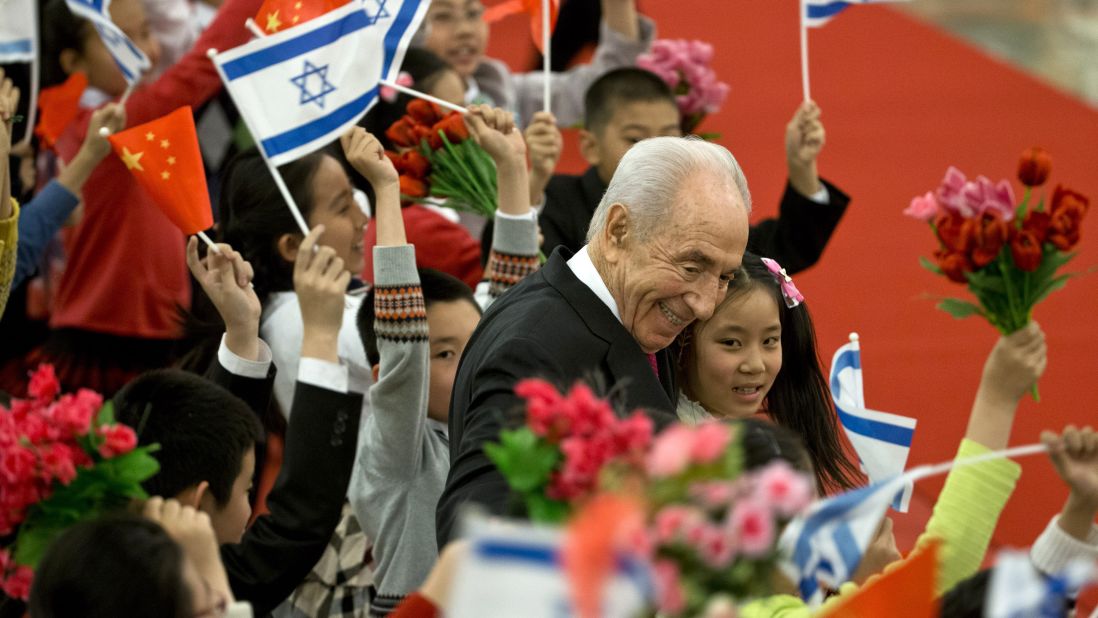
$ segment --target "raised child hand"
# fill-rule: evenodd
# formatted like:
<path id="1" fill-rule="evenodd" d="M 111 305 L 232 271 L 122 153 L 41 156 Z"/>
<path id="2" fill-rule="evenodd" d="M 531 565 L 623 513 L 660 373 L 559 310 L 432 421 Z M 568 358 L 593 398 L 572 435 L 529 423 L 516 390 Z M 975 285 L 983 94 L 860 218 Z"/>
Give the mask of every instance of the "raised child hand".
<path id="1" fill-rule="evenodd" d="M 1025 327 L 1014 333 L 1000 338 L 989 355 L 985 364 L 981 384 L 981 388 L 1003 400 L 1016 403 L 1043 374 L 1047 363 L 1047 347 L 1044 334 L 1037 322 L 1032 322 Z"/>
<path id="2" fill-rule="evenodd" d="M 809 196 L 819 191 L 820 187 L 816 163 L 818 157 L 825 143 L 825 131 L 820 118 L 820 109 L 813 101 L 803 102 L 794 114 L 786 128 L 785 143 L 790 184 L 802 195 Z"/>
<path id="3" fill-rule="evenodd" d="M 254 273 L 250 264 L 228 244 L 218 243 L 220 253 L 209 251 L 205 259 L 200 259 L 198 253 L 198 237 L 192 237 L 188 240 L 187 251 L 187 263 L 193 275 L 216 308 L 228 327 L 252 327 L 257 328 L 262 310 L 260 302 L 251 284 Z"/>
<path id="4" fill-rule="evenodd" d="M 524 135 L 531 165 L 530 178 L 530 186 L 531 202 L 539 201 L 549 180 L 553 175 L 562 152 L 562 137 L 552 113 L 547 112 L 537 112 L 534 116 Z"/>
<path id="5" fill-rule="evenodd" d="M 360 127 L 354 127 L 340 138 L 341 145 L 348 160 L 351 164 L 376 190 L 385 185 L 396 185 L 399 181 L 399 176 L 393 164 L 385 154 L 383 146 L 374 136 Z"/>
<path id="6" fill-rule="evenodd" d="M 11 79 L 6 77 L 4 71 L 0 68 L 0 154 L 6 159 L 10 153 L 13 122 L 20 98 L 20 89 L 13 84 Z M 7 160 L 3 164 L 7 166 Z"/>
<path id="7" fill-rule="evenodd" d="M 331 247 L 317 245 L 317 240 L 325 231 L 324 225 L 319 225 L 306 236 L 298 250 L 293 273 L 294 288 L 297 294 L 303 323 L 303 337 L 302 356 L 338 363 L 338 335 L 342 325 L 346 291 L 351 275 L 346 269 L 343 261 Z"/>
<path id="8" fill-rule="evenodd" d="M 473 105 L 468 108 L 469 112 L 464 118 L 470 133 L 478 145 L 484 149 L 498 166 L 506 164 L 516 164 L 520 162 L 524 168 L 526 164 L 526 144 L 521 133 L 515 125 L 512 114 L 502 109 L 483 105 Z"/>
<path id="9" fill-rule="evenodd" d="M 184 505 L 174 499 L 165 499 L 161 497 L 152 497 L 145 504 L 143 511 L 145 517 L 159 524 L 165 531 L 181 548 L 185 556 L 194 566 L 214 594 L 226 602 L 232 602 L 232 596 L 226 573 L 220 558 L 219 545 L 209 515 L 188 505 Z"/>
<path id="10" fill-rule="evenodd" d="M 110 144 L 106 137 L 100 134 L 100 129 L 106 128 L 109 136 L 123 129 L 126 123 L 125 107 L 117 103 L 108 103 L 92 113 L 84 141 L 81 148 L 96 165 L 112 150 Z"/>
<path id="11" fill-rule="evenodd" d="M 1098 510 L 1098 434 L 1089 426 L 1079 429 L 1069 425 L 1060 436 L 1050 431 L 1042 432 L 1041 441 L 1049 447 L 1049 455 L 1058 474 L 1069 487 L 1074 497 Z"/>

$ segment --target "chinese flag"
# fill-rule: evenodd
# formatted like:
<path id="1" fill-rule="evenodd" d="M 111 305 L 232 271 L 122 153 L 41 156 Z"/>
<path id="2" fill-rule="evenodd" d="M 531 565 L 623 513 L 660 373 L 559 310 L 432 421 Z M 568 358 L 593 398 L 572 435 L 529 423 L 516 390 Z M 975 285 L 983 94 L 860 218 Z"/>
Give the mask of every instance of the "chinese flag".
<path id="1" fill-rule="evenodd" d="M 265 0 L 254 18 L 257 25 L 267 34 L 273 34 L 315 18 L 346 4 L 350 0 Z"/>
<path id="2" fill-rule="evenodd" d="M 935 588 L 937 575 L 939 544 L 935 542 L 917 550 L 895 568 L 887 570 L 882 574 L 870 579 L 861 589 L 826 607 L 819 615 L 849 618 L 872 618 L 880 616 L 903 616 L 907 618 L 938 618 L 939 606 Z"/>
<path id="3" fill-rule="evenodd" d="M 40 114 L 35 133 L 48 148 L 52 148 L 60 136 L 77 115 L 80 99 L 87 86 L 87 78 L 83 72 L 73 72 L 63 84 L 44 89 L 39 94 L 38 103 Z"/>
<path id="4" fill-rule="evenodd" d="M 535 45 L 541 53 L 545 54 L 545 44 L 543 40 L 542 7 L 542 0 L 506 0 L 485 10 L 484 17 L 485 21 L 490 24 L 514 14 L 522 12 L 529 15 L 531 32 Z M 559 11 L 559 0 L 549 0 L 550 35 L 555 29 Z"/>
<path id="5" fill-rule="evenodd" d="M 109 137 L 112 148 L 140 184 L 173 223 L 189 236 L 212 227 L 213 223 L 211 206 L 191 108 L 180 108 L 159 119 L 123 131 Z"/>

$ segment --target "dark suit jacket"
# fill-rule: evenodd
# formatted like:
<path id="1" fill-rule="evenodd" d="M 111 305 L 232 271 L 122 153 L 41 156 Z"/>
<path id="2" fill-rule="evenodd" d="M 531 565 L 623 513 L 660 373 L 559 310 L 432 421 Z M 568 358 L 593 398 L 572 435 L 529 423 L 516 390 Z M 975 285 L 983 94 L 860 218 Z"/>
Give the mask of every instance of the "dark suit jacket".
<path id="1" fill-rule="evenodd" d="M 807 269 L 817 262 L 850 201 L 849 197 L 838 188 L 826 181 L 821 181 L 829 189 L 829 204 L 819 204 L 801 195 L 787 183 L 780 205 L 778 217 L 763 220 L 750 227 L 747 249 L 755 254 L 775 259 L 791 274 Z M 542 251 L 548 255 L 558 244 L 573 252 L 578 251 L 584 244 L 589 223 L 607 187 L 598 176 L 596 168 L 591 167 L 582 176 L 556 175 L 550 181 L 546 189 L 546 204 L 538 220 L 544 239 Z M 484 237 L 490 249 L 491 228 L 486 226 Z"/>
<path id="2" fill-rule="evenodd" d="M 290 595 L 320 559 L 338 524 L 354 465 L 363 395 L 340 393 L 298 382 L 295 391 L 280 473 L 266 501 L 270 513 L 259 517 L 245 533 L 240 543 L 221 545 L 221 555 L 235 598 L 250 602 L 256 616 L 265 616 Z M 206 376 L 243 399 L 259 416 L 266 408 L 273 386 L 275 367 L 263 381 L 230 374 L 216 362 Z"/>
<path id="3" fill-rule="evenodd" d="M 572 253 L 558 248 L 543 267 L 499 298 L 486 312 L 468 344 L 459 365 L 451 401 L 449 421 L 451 469 L 437 509 L 437 538 L 440 548 L 456 535 L 455 525 L 459 509 L 466 502 L 478 503 L 497 515 L 509 511 L 510 492 L 503 478 L 483 452 L 484 443 L 497 440 L 501 429 L 522 424 L 524 404 L 512 391 L 517 381 L 529 377 L 542 377 L 564 388 L 584 378 L 598 390 L 615 389 L 615 408 L 624 412 L 643 407 L 659 428 L 675 420 L 673 401 L 674 386 L 671 359 L 666 352 L 659 353 L 660 379 L 656 378 L 646 356 L 636 342 L 601 300 L 571 272 L 566 262 Z"/>

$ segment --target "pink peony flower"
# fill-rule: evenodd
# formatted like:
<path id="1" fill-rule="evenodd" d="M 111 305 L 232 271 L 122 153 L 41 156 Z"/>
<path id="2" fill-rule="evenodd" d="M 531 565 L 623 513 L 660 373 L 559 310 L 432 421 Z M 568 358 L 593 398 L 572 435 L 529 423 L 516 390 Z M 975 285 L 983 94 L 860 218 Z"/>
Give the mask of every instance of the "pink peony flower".
<path id="1" fill-rule="evenodd" d="M 784 517 L 790 517 L 806 507 L 814 497 L 814 492 L 808 477 L 792 469 L 785 461 L 777 461 L 769 465 L 757 475 L 756 486 L 757 498 L 763 502 L 772 506 Z"/>
<path id="2" fill-rule="evenodd" d="M 696 483 L 690 487 L 690 495 L 704 506 L 712 509 L 727 506 L 737 495 L 740 489 L 737 481 L 722 481 L 715 481 Z"/>
<path id="3" fill-rule="evenodd" d="M 744 500 L 739 502 L 734 506 L 728 522 L 737 539 L 740 550 L 748 556 L 764 556 L 770 549 L 774 541 L 775 530 L 771 512 L 765 503 L 755 500 Z"/>
<path id="4" fill-rule="evenodd" d="M 33 479 L 37 471 L 37 459 L 32 451 L 25 447 L 17 445 L 13 445 L 0 454 L 0 479 L 10 485 L 17 485 L 25 483 Z"/>
<path id="5" fill-rule="evenodd" d="M 709 463 L 721 458 L 732 439 L 731 429 L 723 423 L 709 422 L 700 425 L 693 430 L 694 439 L 690 454 L 693 460 L 698 463 Z"/>
<path id="6" fill-rule="evenodd" d="M 29 599 L 29 595 L 33 578 L 33 571 L 28 567 L 19 565 L 10 570 L 3 581 L 1 586 L 5 594 L 12 598 L 25 601 Z"/>
<path id="7" fill-rule="evenodd" d="M 920 221 L 929 222 L 935 219 L 941 211 L 937 201 L 932 192 L 928 192 L 922 196 L 917 196 L 911 200 L 909 207 L 904 210 L 903 214 Z"/>
<path id="8" fill-rule="evenodd" d="M 975 213 L 968 210 L 967 204 L 962 193 L 967 182 L 965 175 L 955 167 L 951 166 L 947 171 L 944 178 L 936 191 L 936 197 L 940 206 L 949 213 L 954 213 L 964 217 L 972 217 Z"/>
<path id="9" fill-rule="evenodd" d="M 650 474 L 659 478 L 672 476 L 685 470 L 690 462 L 694 440 L 693 429 L 677 423 L 666 429 L 657 436 L 647 459 L 647 469 Z"/>
<path id="10" fill-rule="evenodd" d="M 137 443 L 136 433 L 130 427 L 120 424 L 113 425 L 100 427 L 99 431 L 100 435 L 104 438 L 104 442 L 98 448 L 100 455 L 106 458 L 112 458 L 129 452 L 133 450 Z"/>
<path id="11" fill-rule="evenodd" d="M 725 569 L 731 564 L 736 552 L 735 539 L 731 532 L 718 526 L 706 526 L 700 541 L 696 546 L 698 553 L 709 566 L 716 569 Z"/>
<path id="12" fill-rule="evenodd" d="M 32 398 L 44 403 L 53 401 L 60 390 L 60 385 L 52 364 L 42 363 L 32 374 L 28 386 L 28 392 Z"/>
<path id="13" fill-rule="evenodd" d="M 653 573 L 658 605 L 661 612 L 673 615 L 679 614 L 686 608 L 686 596 L 680 579 L 681 575 L 678 566 L 671 560 L 657 560 L 653 565 Z"/>
<path id="14" fill-rule="evenodd" d="M 658 543 L 667 544 L 675 542 L 686 535 L 686 531 L 704 523 L 705 517 L 701 512 L 694 508 L 687 506 L 673 504 L 665 507 L 656 514 L 654 521 L 654 528 L 655 538 Z"/>

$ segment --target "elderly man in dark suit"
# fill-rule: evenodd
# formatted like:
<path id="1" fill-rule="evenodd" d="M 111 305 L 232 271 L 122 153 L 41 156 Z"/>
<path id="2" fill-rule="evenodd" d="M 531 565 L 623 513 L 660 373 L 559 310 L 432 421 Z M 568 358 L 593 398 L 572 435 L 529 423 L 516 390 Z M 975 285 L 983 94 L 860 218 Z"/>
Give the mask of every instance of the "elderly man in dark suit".
<path id="1" fill-rule="evenodd" d="M 456 376 L 449 417 L 451 470 L 437 508 L 437 537 L 440 547 L 452 538 L 461 505 L 472 501 L 499 515 L 507 512 L 510 502 L 508 486 L 484 453 L 483 444 L 497 439 L 500 431 L 523 407 L 513 391 L 516 382 L 527 377 L 544 377 L 564 387 L 582 379 L 615 391 L 620 409 L 645 409 L 659 428 L 674 420 L 674 364 L 663 350 L 693 321 L 709 319 L 741 261 L 747 240 L 750 197 L 745 178 L 733 156 L 723 147 L 694 138 L 663 137 L 642 141 L 624 156 L 592 220 L 587 245 L 575 254 L 559 247 L 540 271 L 528 277 L 490 306 L 467 346 Z"/>

